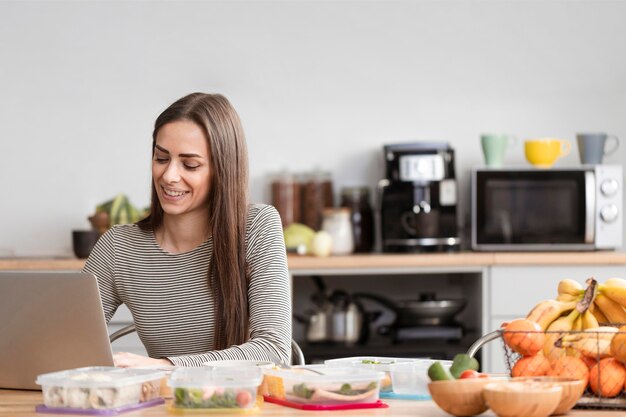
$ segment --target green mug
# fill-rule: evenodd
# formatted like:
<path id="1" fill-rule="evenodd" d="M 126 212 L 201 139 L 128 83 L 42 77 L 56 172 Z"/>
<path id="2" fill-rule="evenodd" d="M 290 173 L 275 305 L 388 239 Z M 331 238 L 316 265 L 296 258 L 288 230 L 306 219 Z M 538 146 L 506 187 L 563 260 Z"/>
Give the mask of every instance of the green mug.
<path id="1" fill-rule="evenodd" d="M 509 146 L 514 144 L 517 140 L 514 136 L 505 134 L 483 134 L 480 136 L 481 140 L 481 144 L 486 166 L 491 167 L 501 167 L 503 164 L 506 151 Z"/>

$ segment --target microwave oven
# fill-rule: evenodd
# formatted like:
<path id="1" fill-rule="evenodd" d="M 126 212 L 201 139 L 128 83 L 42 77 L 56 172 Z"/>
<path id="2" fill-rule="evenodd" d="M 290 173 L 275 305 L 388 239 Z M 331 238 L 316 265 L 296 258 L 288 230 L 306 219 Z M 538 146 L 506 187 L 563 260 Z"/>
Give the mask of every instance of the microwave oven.
<path id="1" fill-rule="evenodd" d="M 478 251 L 518 251 L 609 250 L 621 247 L 623 236 L 623 174 L 621 165 L 584 165 L 579 167 L 542 169 L 532 168 L 473 168 L 471 175 L 471 217 L 471 248 Z"/>

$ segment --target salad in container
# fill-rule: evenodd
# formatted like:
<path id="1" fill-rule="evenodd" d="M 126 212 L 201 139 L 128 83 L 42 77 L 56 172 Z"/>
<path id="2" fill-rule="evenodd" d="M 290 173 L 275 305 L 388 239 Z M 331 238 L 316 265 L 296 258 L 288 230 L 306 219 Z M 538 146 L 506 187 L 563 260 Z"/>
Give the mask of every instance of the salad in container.
<path id="1" fill-rule="evenodd" d="M 255 366 L 239 367 L 213 367 L 179 368 L 172 372 L 169 380 L 169 384 L 173 392 L 173 399 L 170 407 L 170 411 L 219 411 L 249 411 L 257 407 L 257 391 L 262 379 L 262 373 L 261 368 Z"/>

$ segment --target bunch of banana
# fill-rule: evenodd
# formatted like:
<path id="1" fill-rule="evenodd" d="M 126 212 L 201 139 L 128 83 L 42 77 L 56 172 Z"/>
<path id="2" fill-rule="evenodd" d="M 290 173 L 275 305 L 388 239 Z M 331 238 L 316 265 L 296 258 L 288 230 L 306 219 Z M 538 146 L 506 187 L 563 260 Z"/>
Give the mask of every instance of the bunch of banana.
<path id="1" fill-rule="evenodd" d="M 558 285 L 558 295 L 556 300 L 564 302 L 581 301 L 586 294 L 591 298 L 588 309 L 595 318 L 598 323 L 590 322 L 583 324 L 583 329 L 597 327 L 601 324 L 609 324 L 626 323 L 626 280 L 619 278 L 613 278 L 607 279 L 605 283 L 598 283 L 592 278 L 587 280 L 588 288 L 592 283 L 596 284 L 596 288 L 590 293 L 578 282 L 570 279 L 561 280 Z"/>
<path id="2" fill-rule="evenodd" d="M 566 334 L 559 339 L 555 344 L 558 348 L 562 347 L 575 349 L 585 356 L 603 358 L 611 356 L 611 342 L 613 338 L 618 331 L 617 327 L 603 326 L 602 327 L 590 328 L 580 332 Z"/>
<path id="3" fill-rule="evenodd" d="M 611 341 L 618 328 L 611 326 L 619 323 L 626 324 L 626 280 L 619 278 L 610 278 L 600 285 L 595 279 L 591 278 L 586 281 L 587 287 L 572 279 L 564 279 L 559 282 L 557 290 L 558 294 L 555 300 L 545 300 L 537 304 L 525 318 L 537 322 L 546 333 L 543 355 L 552 361 L 562 356 L 578 356 L 582 355 L 602 358 L 610 356 L 610 349 Z"/>

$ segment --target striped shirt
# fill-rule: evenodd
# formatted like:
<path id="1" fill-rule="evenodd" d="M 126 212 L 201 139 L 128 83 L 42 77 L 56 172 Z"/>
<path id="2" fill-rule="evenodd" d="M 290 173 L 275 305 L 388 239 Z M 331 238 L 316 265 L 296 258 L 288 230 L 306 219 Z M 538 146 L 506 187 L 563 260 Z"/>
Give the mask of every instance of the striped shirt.
<path id="1" fill-rule="evenodd" d="M 272 360 L 269 350 L 289 363 L 291 336 L 291 294 L 281 222 L 278 213 L 271 205 L 250 205 L 246 227 L 246 259 L 250 271 L 248 294 L 250 339 L 245 343 L 222 350 L 213 350 L 215 327 L 220 325 L 214 311 L 214 302 L 208 283 L 208 273 L 211 260 L 213 243 L 211 238 L 189 252 L 175 254 L 164 251 L 158 244 L 152 231 L 141 230 L 136 224 L 114 226 L 99 239 L 85 264 L 84 271 L 94 274 L 97 278 L 107 323 L 122 303 L 127 305 L 132 314 L 138 335 L 151 358 L 167 358 L 177 366 L 198 366 L 207 361 L 230 359 Z"/>

